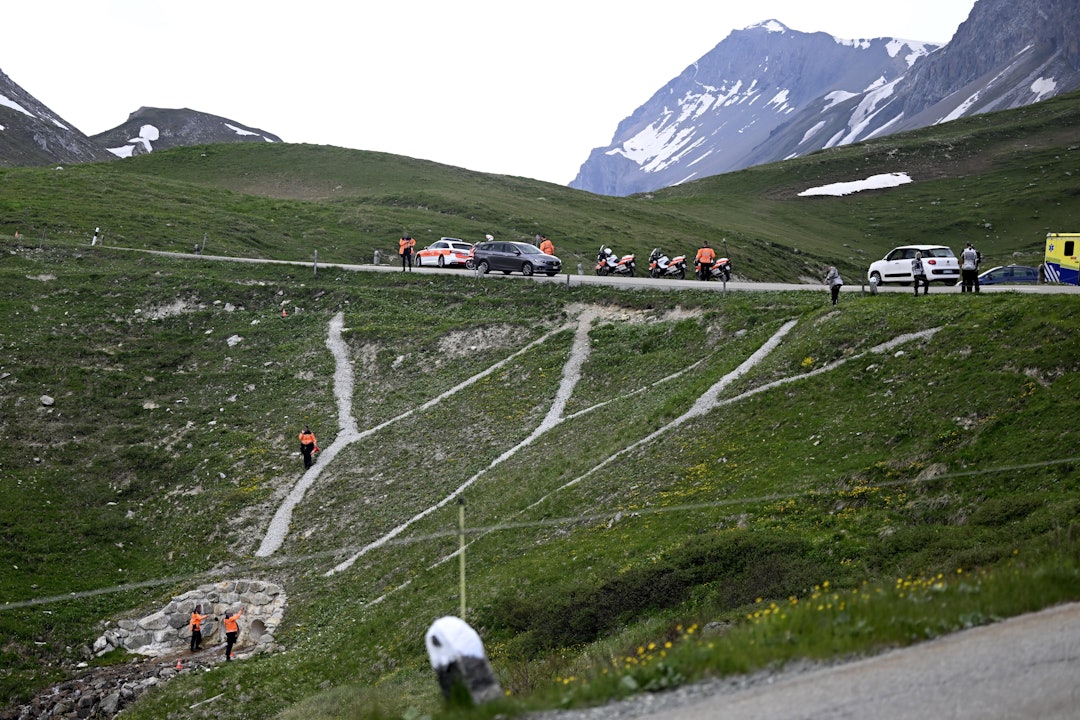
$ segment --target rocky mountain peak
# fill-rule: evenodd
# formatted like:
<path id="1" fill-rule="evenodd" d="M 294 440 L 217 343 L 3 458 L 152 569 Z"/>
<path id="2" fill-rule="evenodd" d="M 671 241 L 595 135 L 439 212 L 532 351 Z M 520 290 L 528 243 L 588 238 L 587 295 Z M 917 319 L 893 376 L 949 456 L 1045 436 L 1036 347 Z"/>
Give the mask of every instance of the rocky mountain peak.
<path id="1" fill-rule="evenodd" d="M 947 45 L 893 38 L 843 40 L 824 33 L 795 32 L 777 20 L 767 20 L 734 32 L 649 99 L 617 127 L 611 145 L 593 150 L 570 186 L 600 194 L 629 195 L 904 130 L 914 129 L 978 113 L 1023 106 L 1080 87 L 1080 43 L 1074 29 L 1080 25 L 1080 6 L 1073 0 L 980 0 Z"/>

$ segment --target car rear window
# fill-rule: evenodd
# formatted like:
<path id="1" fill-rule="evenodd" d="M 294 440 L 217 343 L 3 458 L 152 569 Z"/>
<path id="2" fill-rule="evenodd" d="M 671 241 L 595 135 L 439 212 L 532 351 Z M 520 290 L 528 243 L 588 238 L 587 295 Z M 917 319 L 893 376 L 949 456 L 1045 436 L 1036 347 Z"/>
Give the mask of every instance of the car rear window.
<path id="1" fill-rule="evenodd" d="M 951 258 L 955 256 L 952 250 L 946 247 L 940 248 L 931 248 L 923 251 L 924 257 L 930 257 Z"/>

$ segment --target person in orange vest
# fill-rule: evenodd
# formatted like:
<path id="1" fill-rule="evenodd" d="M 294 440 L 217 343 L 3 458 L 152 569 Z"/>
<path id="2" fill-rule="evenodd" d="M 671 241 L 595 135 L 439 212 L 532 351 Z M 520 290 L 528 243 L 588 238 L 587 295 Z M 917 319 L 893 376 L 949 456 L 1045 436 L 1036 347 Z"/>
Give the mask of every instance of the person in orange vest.
<path id="1" fill-rule="evenodd" d="M 305 426 L 299 437 L 305 468 L 310 468 L 313 463 L 313 459 L 312 454 L 319 451 L 315 434 L 310 431 L 309 427 Z"/>
<path id="2" fill-rule="evenodd" d="M 401 256 L 402 270 L 406 271 L 406 265 L 411 272 L 413 249 L 416 243 L 410 235 L 406 234 L 399 241 L 399 255 Z"/>
<path id="3" fill-rule="evenodd" d="M 192 612 L 189 624 L 191 631 L 191 635 L 190 648 L 191 652 L 195 652 L 201 649 L 202 636 L 201 629 L 201 624 L 209 615 L 205 614 L 201 614 L 201 605 L 197 605 Z"/>
<path id="4" fill-rule="evenodd" d="M 225 651 L 226 661 L 231 661 L 232 657 L 232 650 L 237 640 L 239 629 L 237 619 L 244 613 L 241 608 L 231 615 L 227 614 L 223 617 L 223 625 L 226 632 L 226 649 Z"/>
<path id="5" fill-rule="evenodd" d="M 709 245 L 708 240 L 702 242 L 702 247 L 698 249 L 695 259 L 697 267 L 697 272 L 699 280 L 707 280 L 711 271 L 711 267 L 715 259 L 715 251 Z"/>
<path id="6" fill-rule="evenodd" d="M 553 244 L 545 235 L 541 235 L 541 241 L 539 245 L 539 248 L 543 253 L 554 256 L 555 254 L 555 249 Z"/>

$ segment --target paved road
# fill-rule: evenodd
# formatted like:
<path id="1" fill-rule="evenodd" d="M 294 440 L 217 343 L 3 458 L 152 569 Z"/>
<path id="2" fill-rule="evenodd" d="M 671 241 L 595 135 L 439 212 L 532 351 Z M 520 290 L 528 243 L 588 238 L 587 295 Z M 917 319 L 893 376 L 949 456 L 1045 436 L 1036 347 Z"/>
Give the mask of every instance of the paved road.
<path id="1" fill-rule="evenodd" d="M 875 720 L 1037 720 L 1077 720 L 1080 716 L 1080 603 L 1072 603 L 956 634 L 845 665 L 780 676 L 771 682 L 706 697 L 684 706 L 638 716 L 656 720 L 826 720 L 846 718 L 871 718 Z"/>
<path id="2" fill-rule="evenodd" d="M 695 290 L 719 292 L 762 291 L 806 291 L 828 293 L 828 288 L 820 284 L 733 281 L 726 283 L 717 281 L 703 282 L 697 280 L 655 279 L 646 276 L 629 278 L 569 273 L 549 277 L 538 275 L 530 279 L 540 282 L 557 283 L 568 286 L 605 285 L 629 289 L 654 289 Z M 138 249 L 115 246 L 97 246 L 103 249 L 133 251 L 194 260 L 207 260 L 288 265 L 310 268 L 313 272 L 335 268 L 353 271 L 386 272 L 402 272 L 400 265 L 388 265 L 325 263 L 233 257 Z M 1054 285 L 995 285 L 982 288 L 982 293 L 1015 292 L 1037 294 L 1080 294 L 1080 286 Z M 456 268 L 415 267 L 412 272 L 423 274 L 454 274 L 482 278 L 486 281 L 511 280 L 524 280 L 520 274 L 506 275 L 496 272 L 481 277 L 473 271 Z M 842 294 L 870 294 L 869 285 L 844 285 Z M 960 294 L 960 288 L 934 284 L 929 294 Z M 878 293 L 912 293 L 912 288 L 888 285 L 877 289 Z"/>

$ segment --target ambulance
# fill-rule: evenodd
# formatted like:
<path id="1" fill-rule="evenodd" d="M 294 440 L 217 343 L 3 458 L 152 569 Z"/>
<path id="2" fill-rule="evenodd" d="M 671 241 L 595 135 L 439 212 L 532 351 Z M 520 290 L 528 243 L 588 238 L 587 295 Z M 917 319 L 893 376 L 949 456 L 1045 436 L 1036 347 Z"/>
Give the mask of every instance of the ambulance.
<path id="1" fill-rule="evenodd" d="M 1080 242 L 1080 233 L 1048 233 L 1046 239 L 1044 267 L 1047 282 L 1076 285 L 1080 284 L 1080 261 L 1078 257 Z"/>

